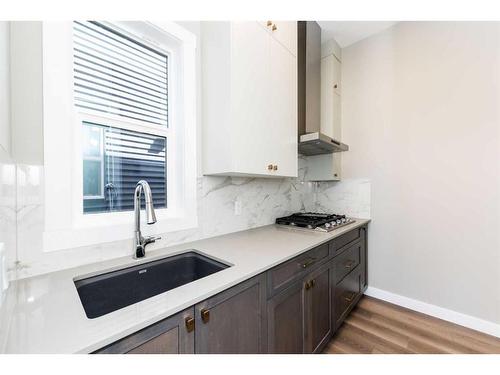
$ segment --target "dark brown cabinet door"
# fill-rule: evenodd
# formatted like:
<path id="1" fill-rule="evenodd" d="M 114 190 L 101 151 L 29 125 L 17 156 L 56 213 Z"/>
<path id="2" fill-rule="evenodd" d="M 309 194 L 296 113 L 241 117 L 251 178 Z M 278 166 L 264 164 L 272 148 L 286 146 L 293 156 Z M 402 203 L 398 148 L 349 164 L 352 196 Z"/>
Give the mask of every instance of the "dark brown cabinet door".
<path id="1" fill-rule="evenodd" d="M 195 353 L 237 353 L 241 354 L 250 353 L 266 353 L 266 329 L 265 325 L 266 305 L 266 296 L 265 275 L 260 275 L 200 303 L 195 306 L 196 326 Z"/>
<path id="2" fill-rule="evenodd" d="M 307 353 L 313 353 L 321 351 L 330 338 L 332 333 L 332 311 L 331 294 L 333 273 L 332 270 L 332 262 L 329 262 L 311 273 L 306 277 L 304 287 L 305 285 L 304 299 L 305 303 L 304 336 L 304 351 Z"/>
<path id="3" fill-rule="evenodd" d="M 304 326 L 304 284 L 303 280 L 299 280 L 278 294 L 268 301 L 268 345 L 269 353 L 303 353 L 304 349 Z"/>
<path id="4" fill-rule="evenodd" d="M 362 278 L 362 267 L 360 265 L 347 276 L 338 284 L 335 286 L 333 294 L 333 303 L 335 322 L 335 327 L 338 328 L 359 299 L 362 293 L 361 276 Z"/>
<path id="5" fill-rule="evenodd" d="M 163 320 L 95 352 L 99 354 L 184 354 L 194 353 L 194 326 L 192 324 L 194 317 L 194 309 L 190 308 L 173 316 Z"/>

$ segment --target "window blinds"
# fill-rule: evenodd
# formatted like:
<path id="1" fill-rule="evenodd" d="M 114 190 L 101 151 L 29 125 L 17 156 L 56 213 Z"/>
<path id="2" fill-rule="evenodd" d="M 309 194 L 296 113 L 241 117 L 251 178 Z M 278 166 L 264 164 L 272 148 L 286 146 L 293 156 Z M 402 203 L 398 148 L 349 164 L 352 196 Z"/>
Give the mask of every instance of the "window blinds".
<path id="1" fill-rule="evenodd" d="M 89 21 L 73 22 L 74 40 L 74 91 L 75 105 L 81 108 L 97 111 L 158 125 L 168 126 L 168 56 L 150 48 L 97 22 Z"/>

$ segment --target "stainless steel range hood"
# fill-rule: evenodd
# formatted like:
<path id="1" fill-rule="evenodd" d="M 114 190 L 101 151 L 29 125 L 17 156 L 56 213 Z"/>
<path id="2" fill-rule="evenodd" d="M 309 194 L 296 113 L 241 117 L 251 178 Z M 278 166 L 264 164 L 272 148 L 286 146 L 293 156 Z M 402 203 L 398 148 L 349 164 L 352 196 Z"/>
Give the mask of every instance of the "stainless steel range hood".
<path id="1" fill-rule="evenodd" d="M 350 148 L 341 142 L 321 133 L 320 129 L 321 77 L 321 30 L 318 24 L 313 21 L 298 21 L 298 126 L 299 140 L 298 145 L 299 153 L 307 156 L 346 151 Z"/>

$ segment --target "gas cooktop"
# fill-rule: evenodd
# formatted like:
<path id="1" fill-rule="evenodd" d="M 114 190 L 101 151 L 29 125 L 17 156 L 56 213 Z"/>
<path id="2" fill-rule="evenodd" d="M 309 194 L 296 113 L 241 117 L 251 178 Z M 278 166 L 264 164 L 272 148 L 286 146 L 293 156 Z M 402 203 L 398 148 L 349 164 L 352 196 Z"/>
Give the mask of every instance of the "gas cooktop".
<path id="1" fill-rule="evenodd" d="M 276 220 L 276 224 L 301 228 L 326 232 L 328 232 L 338 228 L 356 222 L 351 218 L 349 218 L 344 215 L 320 213 L 303 212 L 305 213 L 295 213 L 289 216 L 278 218 Z"/>

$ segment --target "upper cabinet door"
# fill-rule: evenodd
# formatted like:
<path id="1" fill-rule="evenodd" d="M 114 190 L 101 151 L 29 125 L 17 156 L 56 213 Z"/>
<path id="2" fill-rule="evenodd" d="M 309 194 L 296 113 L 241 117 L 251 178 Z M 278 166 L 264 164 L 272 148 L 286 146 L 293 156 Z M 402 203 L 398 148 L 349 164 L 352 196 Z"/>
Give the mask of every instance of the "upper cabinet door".
<path id="1" fill-rule="evenodd" d="M 272 147 L 270 151 L 274 156 L 272 157 L 273 163 L 277 168 L 277 172 L 287 175 L 292 176 L 296 173 L 298 167 L 297 146 L 297 60 L 282 44 L 271 38 L 270 45 L 270 58 L 269 65 L 271 73 L 269 77 L 270 88 L 269 91 L 270 115 L 271 123 L 266 133 L 272 140 Z"/>
<path id="2" fill-rule="evenodd" d="M 274 139 L 269 136 L 269 125 L 271 109 L 269 105 L 269 47 L 270 37 L 264 28 L 256 22 L 234 22 L 231 26 L 232 30 L 231 41 L 234 47 L 231 51 L 232 72 L 231 77 L 231 113 L 234 145 L 233 149 L 235 166 L 236 170 L 251 174 L 261 174 L 272 173 L 266 167 L 272 163 L 272 154 Z"/>
<path id="3" fill-rule="evenodd" d="M 340 122 L 341 118 L 340 114 L 341 108 L 341 102 L 340 98 L 341 92 L 341 70 L 341 62 L 332 54 L 321 59 L 321 131 L 325 134 L 336 139 L 341 139 L 340 128 Z"/>
<path id="4" fill-rule="evenodd" d="M 297 139 L 297 58 L 288 48 L 296 43 L 295 22 L 285 23 L 282 30 L 278 27 L 275 31 L 264 22 L 212 22 L 202 23 L 203 93 L 203 154 L 204 174 L 209 175 L 273 177 L 296 177 L 298 160 Z M 294 38 L 293 44 L 288 38 Z M 279 29 L 282 33 L 275 34 Z"/>
<path id="5" fill-rule="evenodd" d="M 293 56 L 297 56 L 297 22 L 293 21 L 273 21 L 273 23 L 270 27 L 273 37 L 283 45 Z"/>

